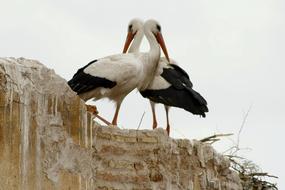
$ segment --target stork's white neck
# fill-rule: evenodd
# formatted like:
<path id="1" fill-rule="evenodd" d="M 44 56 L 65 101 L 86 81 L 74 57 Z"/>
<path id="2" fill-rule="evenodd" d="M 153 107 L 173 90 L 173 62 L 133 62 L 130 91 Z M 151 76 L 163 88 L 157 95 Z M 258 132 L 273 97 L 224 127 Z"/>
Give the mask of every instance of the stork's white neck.
<path id="1" fill-rule="evenodd" d="M 159 59 L 160 55 L 160 47 L 153 33 L 149 31 L 145 30 L 144 32 L 143 27 L 142 29 L 138 30 L 137 34 L 136 34 L 134 39 L 128 51 L 128 53 L 134 53 L 139 52 L 141 43 L 143 38 L 144 34 L 145 33 L 147 39 L 149 43 L 150 47 L 149 53 L 152 53 L 155 58 L 157 56 Z M 157 53 L 158 55 L 156 55 Z"/>
<path id="2" fill-rule="evenodd" d="M 141 43 L 144 35 L 143 28 L 142 28 L 138 30 L 130 47 L 128 51 L 128 53 L 135 53 L 139 52 Z"/>
<path id="3" fill-rule="evenodd" d="M 147 39 L 149 43 L 150 48 L 149 53 L 150 59 L 158 61 L 160 57 L 160 47 L 153 33 L 149 30 L 146 30 L 145 28 L 144 32 Z"/>
<path id="4" fill-rule="evenodd" d="M 142 90 L 146 89 L 153 79 L 155 74 L 156 69 L 159 62 L 160 54 L 160 47 L 156 39 L 154 34 L 152 33 L 150 29 L 146 28 L 144 28 L 144 33 L 149 43 L 150 48 L 148 53 L 145 54 L 145 59 L 143 63 L 143 70 L 142 76 L 143 74 L 143 79 L 138 86 L 139 91 L 140 90 Z"/>

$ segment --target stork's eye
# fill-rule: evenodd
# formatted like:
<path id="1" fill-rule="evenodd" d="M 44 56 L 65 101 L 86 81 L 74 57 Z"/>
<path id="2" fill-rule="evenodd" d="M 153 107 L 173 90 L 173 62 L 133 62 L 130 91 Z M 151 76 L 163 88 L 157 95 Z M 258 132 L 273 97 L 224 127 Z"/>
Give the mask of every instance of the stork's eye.
<path id="1" fill-rule="evenodd" d="M 130 26 L 129 24 L 128 31 L 132 31 L 132 29 L 133 25 L 131 24 Z"/>
<path id="2" fill-rule="evenodd" d="M 159 32 L 161 31 L 161 26 L 157 24 L 156 27 Z"/>

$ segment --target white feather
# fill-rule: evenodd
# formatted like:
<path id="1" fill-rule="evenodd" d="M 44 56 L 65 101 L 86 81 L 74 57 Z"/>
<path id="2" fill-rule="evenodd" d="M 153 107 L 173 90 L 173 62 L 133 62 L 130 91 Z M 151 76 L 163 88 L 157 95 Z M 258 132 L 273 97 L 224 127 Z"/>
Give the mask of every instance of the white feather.
<path id="1" fill-rule="evenodd" d="M 152 90 L 160 90 L 169 88 L 172 85 L 164 79 L 161 75 L 163 71 L 164 68 L 173 68 L 169 64 L 166 58 L 165 57 L 161 57 L 158 64 L 155 76 L 153 80 L 147 88 L 147 89 Z M 176 64 L 176 62 L 175 61 L 171 59 L 170 62 L 172 64 Z"/>
<path id="2" fill-rule="evenodd" d="M 141 69 L 142 64 L 138 58 L 139 57 L 132 54 L 117 54 L 119 55 L 114 55 L 110 56 L 100 59 L 96 62 L 84 69 L 84 72 L 93 76 L 104 78 L 117 83 L 118 84 L 123 84 L 130 80 L 129 79 L 133 78 L 138 75 Z"/>

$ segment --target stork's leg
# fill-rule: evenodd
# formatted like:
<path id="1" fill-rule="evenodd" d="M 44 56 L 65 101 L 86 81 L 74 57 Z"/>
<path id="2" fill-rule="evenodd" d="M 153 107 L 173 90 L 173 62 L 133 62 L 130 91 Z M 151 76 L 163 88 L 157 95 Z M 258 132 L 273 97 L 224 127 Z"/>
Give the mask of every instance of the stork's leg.
<path id="1" fill-rule="evenodd" d="M 167 122 L 166 130 L 169 137 L 170 132 L 170 128 L 169 119 L 168 112 L 169 114 L 169 106 L 167 106 L 165 105 L 166 116 Z"/>
<path id="2" fill-rule="evenodd" d="M 101 115 L 96 114 L 95 116 L 107 125 L 109 125 L 107 126 L 111 125 L 111 123 L 107 121 L 107 120 L 100 116 Z"/>
<path id="3" fill-rule="evenodd" d="M 120 108 L 121 104 L 121 100 L 120 102 L 117 102 L 116 106 L 116 110 L 113 118 L 112 125 L 117 126 L 117 120 Z"/>
<path id="4" fill-rule="evenodd" d="M 90 112 L 103 122 L 107 125 L 111 125 L 112 124 L 105 119 L 99 115 L 98 116 L 98 111 L 96 106 L 94 105 L 86 105 L 87 111 Z"/>
<path id="5" fill-rule="evenodd" d="M 157 123 L 155 109 L 155 103 L 151 101 L 150 101 L 152 113 L 153 119 L 153 127 L 152 125 L 153 129 L 157 128 Z"/>

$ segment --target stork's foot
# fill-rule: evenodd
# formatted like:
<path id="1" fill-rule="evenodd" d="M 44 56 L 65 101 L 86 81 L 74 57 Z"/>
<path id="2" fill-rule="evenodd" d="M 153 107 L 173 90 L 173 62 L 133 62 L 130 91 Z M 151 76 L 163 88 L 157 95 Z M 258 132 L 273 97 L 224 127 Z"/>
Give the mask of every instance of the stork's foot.
<path id="1" fill-rule="evenodd" d="M 99 115 L 97 114 L 99 113 L 96 106 L 92 105 L 86 105 L 87 111 L 92 113 L 93 115 L 104 123 L 109 126 L 110 124 L 111 126 L 111 123 Z"/>
<path id="2" fill-rule="evenodd" d="M 152 128 L 155 129 L 157 128 L 157 122 L 153 122 Z"/>
<path id="3" fill-rule="evenodd" d="M 93 113 L 91 114 L 97 115 L 99 113 L 96 106 L 94 105 L 86 105 L 87 111 Z"/>
<path id="4" fill-rule="evenodd" d="M 114 128 L 119 127 L 117 125 L 117 121 L 115 121 L 113 120 L 110 126 L 112 127 L 116 127 Z"/>

